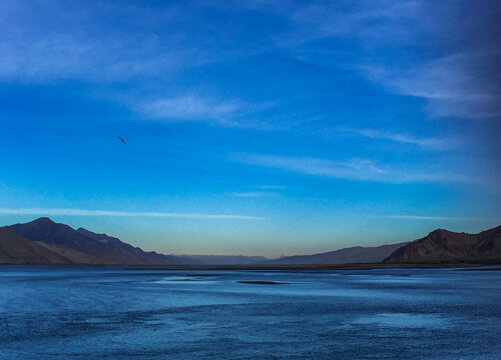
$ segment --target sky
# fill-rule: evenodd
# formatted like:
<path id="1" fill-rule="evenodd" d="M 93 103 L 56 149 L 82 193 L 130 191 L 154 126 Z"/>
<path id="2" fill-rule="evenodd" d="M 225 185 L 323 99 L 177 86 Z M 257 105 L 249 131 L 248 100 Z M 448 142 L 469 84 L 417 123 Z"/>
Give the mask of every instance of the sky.
<path id="1" fill-rule="evenodd" d="M 136 246 L 169 254 L 240 254 L 272 257 L 329 251 L 349 246 L 373 246 L 417 239 L 438 228 L 475 233 L 501 224 L 501 29 L 498 25 L 501 9 L 499 1 L 230 1 L 7 1 L 0 2 L 0 225 L 30 221 L 40 216 L 117 237 Z"/>

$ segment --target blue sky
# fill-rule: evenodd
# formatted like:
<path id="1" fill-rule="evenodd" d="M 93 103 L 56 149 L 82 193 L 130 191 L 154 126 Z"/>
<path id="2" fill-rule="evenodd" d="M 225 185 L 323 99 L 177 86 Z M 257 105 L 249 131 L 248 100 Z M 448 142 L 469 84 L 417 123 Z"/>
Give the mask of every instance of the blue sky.
<path id="1" fill-rule="evenodd" d="M 149 1 L 4 1 L 0 5 L 0 224 L 23 222 L 41 216 L 117 236 L 137 246 L 166 253 L 239 254 L 274 256 L 327 251 L 353 245 L 376 245 L 409 240 L 423 236 L 436 227 L 473 233 L 501 223 L 500 148 L 501 125 L 499 19 L 501 7 L 497 1 L 340 1 L 332 2 L 202 1 L 184 2 Z"/>

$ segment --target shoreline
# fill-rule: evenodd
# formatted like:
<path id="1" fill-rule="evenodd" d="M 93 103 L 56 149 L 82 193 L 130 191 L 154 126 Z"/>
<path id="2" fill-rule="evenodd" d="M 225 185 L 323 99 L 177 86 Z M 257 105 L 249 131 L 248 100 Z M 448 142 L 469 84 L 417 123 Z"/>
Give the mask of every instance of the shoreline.
<path id="1" fill-rule="evenodd" d="M 325 265 L 220 265 L 174 265 L 170 266 L 162 265 L 135 265 L 113 264 L 11 264 L 1 263 L 0 267 L 7 266 L 33 266 L 56 267 L 82 267 L 95 268 L 99 267 L 110 268 L 122 268 L 129 271 L 258 271 L 324 271 L 347 270 L 367 270 L 390 269 L 444 269 L 448 268 L 457 270 L 470 271 L 501 271 L 501 267 L 499 263 L 488 264 L 476 263 L 373 263 L 356 263 Z"/>
<path id="2" fill-rule="evenodd" d="M 409 264 L 396 264 L 374 263 L 369 263 L 365 264 L 346 264 L 324 265 L 294 265 L 272 266 L 220 266 L 194 266 L 146 267 L 142 266 L 138 267 L 130 266 L 126 267 L 125 270 L 150 271 L 185 271 L 189 270 L 220 271 L 319 271 L 342 270 L 366 270 L 389 269 L 427 269 L 450 268 L 461 270 L 474 270 L 481 271 L 486 266 L 493 266 L 499 264 Z M 484 270 L 489 270 L 493 268 L 487 268 Z M 501 269 L 501 267 L 496 269 Z"/>

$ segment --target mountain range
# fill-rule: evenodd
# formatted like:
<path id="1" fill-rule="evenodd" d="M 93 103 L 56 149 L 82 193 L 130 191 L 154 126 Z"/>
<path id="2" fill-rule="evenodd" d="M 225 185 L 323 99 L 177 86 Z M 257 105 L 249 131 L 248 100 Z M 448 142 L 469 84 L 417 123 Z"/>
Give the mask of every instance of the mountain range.
<path id="1" fill-rule="evenodd" d="M 44 217 L 27 223 L 0 227 L 0 264 L 99 265 L 243 265 L 270 266 L 293 265 L 324 265 L 354 263 L 445 263 L 458 262 L 501 263 L 501 226 L 475 234 L 457 233 L 441 229 L 434 230 L 425 237 L 414 241 L 373 247 L 362 247 L 358 246 L 310 255 L 289 256 L 271 260 L 259 256 L 205 255 L 165 255 L 152 251 L 148 252 L 124 242 L 117 238 L 93 232 L 83 228 L 74 229 L 67 225 L 54 222 L 48 218 Z"/>
<path id="2" fill-rule="evenodd" d="M 360 246 L 345 248 L 333 251 L 309 255 L 300 255 L 283 257 L 263 262 L 264 265 L 320 265 L 333 264 L 356 263 L 374 263 L 381 262 L 390 255 L 397 249 L 407 244 L 407 242 L 379 246 L 375 247 L 362 247 Z"/>
<path id="3" fill-rule="evenodd" d="M 0 264 L 52 264 L 57 265 L 66 264 L 103 265 L 236 265 L 243 265 L 265 261 L 266 257 L 254 256 L 210 255 L 164 255 L 153 251 L 147 252 L 138 247 L 134 247 L 115 237 L 93 232 L 81 227 L 76 230 L 65 224 L 57 223 L 46 217 L 42 217 L 31 222 L 0 227 Z"/>
<path id="4" fill-rule="evenodd" d="M 76 230 L 67 225 L 54 222 L 48 218 L 40 218 L 31 222 L 23 224 L 17 224 L 4 227 L 4 229 L 24 238 L 26 243 L 27 238 L 47 250 L 64 258 L 70 263 L 75 264 L 94 264 L 113 265 L 117 264 L 130 265 L 167 265 L 178 264 L 175 258 L 171 256 L 159 254 L 155 252 L 146 252 L 139 248 L 135 247 L 123 242 L 116 238 L 108 236 L 104 234 L 98 234 L 82 228 Z"/>
<path id="5" fill-rule="evenodd" d="M 70 264 L 71 262 L 63 256 L 58 254 L 31 240 L 22 237 L 3 227 L 0 230 L 0 263 L 9 264 L 52 264 L 57 265 Z"/>
<path id="6" fill-rule="evenodd" d="M 413 263 L 466 262 L 478 262 L 501 263 L 501 226 L 499 226 L 476 234 L 458 233 L 442 229 L 434 230 L 425 237 L 414 241 L 396 250 L 383 261 L 393 263 Z"/>

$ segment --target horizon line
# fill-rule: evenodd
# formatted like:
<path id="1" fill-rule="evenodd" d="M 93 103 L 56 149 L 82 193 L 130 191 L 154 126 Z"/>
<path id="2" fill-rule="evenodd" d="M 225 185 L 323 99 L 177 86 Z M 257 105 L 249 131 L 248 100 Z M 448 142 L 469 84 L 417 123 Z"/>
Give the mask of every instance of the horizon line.
<path id="1" fill-rule="evenodd" d="M 160 212 L 133 212 L 121 211 L 99 210 L 78 209 L 64 208 L 28 208 L 24 209 L 0 208 L 0 214 L 7 215 L 40 215 L 73 216 L 102 216 L 125 217 L 147 217 L 168 218 L 191 219 L 210 219 L 233 220 L 262 220 L 267 219 L 266 217 L 235 214 L 215 214 L 193 213 L 182 213 Z"/>

